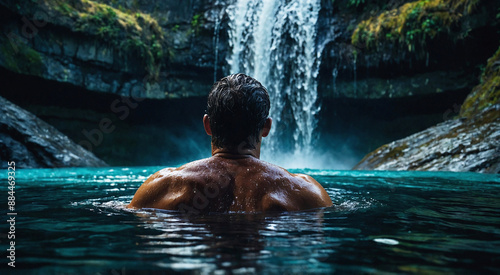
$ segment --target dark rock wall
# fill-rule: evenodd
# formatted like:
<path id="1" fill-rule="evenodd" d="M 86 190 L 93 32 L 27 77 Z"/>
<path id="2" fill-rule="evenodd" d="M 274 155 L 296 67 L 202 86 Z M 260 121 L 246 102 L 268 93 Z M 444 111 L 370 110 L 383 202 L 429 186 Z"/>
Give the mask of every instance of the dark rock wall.
<path id="1" fill-rule="evenodd" d="M 369 154 L 355 166 L 355 169 L 404 170 L 434 170 L 467 171 L 490 173 L 500 173 L 500 47 L 493 56 L 489 58 L 481 78 L 481 83 L 475 87 L 466 99 L 460 110 L 460 117 L 452 120 L 447 121 L 403 139 L 398 140 L 383 146 Z"/>
<path id="2" fill-rule="evenodd" d="M 196 96 L 205 95 L 207 87 L 213 82 L 215 65 L 214 60 L 214 25 L 219 7 L 206 1 L 101 1 L 105 4 L 94 4 L 115 16 L 108 20 L 102 13 L 92 12 L 94 7 L 78 7 L 83 3 L 98 3 L 90 1 L 85 2 L 75 1 L 62 2 L 45 0 L 38 1 L 0 1 L 1 31 L 4 35 L 0 36 L 0 65 L 14 72 L 38 76 L 46 79 L 75 85 L 93 91 L 148 98 L 163 98 Z M 135 34 L 129 30 L 135 27 L 143 31 L 153 24 L 163 36 L 156 44 L 161 50 L 161 56 L 154 57 L 152 62 L 148 61 L 149 55 L 155 55 L 155 48 L 140 44 L 145 39 L 140 32 Z M 226 44 L 223 33 L 219 49 L 223 58 Z M 147 36 L 154 47 L 160 34 Z M 140 22 L 142 17 L 147 18 L 150 25 Z M 130 21 L 125 27 L 120 27 L 126 19 Z"/>
<path id="3" fill-rule="evenodd" d="M 6 35 L 0 36 L 0 65 L 15 72 L 39 76 L 48 79 L 72 84 L 89 90 L 123 95 L 156 98 L 204 96 L 214 79 L 223 76 L 226 64 L 225 59 L 228 53 L 227 16 L 223 11 L 232 1 L 191 0 L 187 1 L 153 1 L 149 0 L 127 1 L 88 1 L 84 3 L 97 3 L 90 9 L 77 0 L 62 2 L 51 0 L 26 1 L 22 2 L 4 0 L 0 2 L 1 32 Z M 366 1 L 356 6 L 349 0 L 323 1 L 318 24 L 317 48 L 322 54 L 318 91 L 323 97 L 374 98 L 390 98 L 458 91 L 471 88 L 476 85 L 479 74 L 478 68 L 496 49 L 500 38 L 497 28 L 496 12 L 500 4 L 495 1 L 479 1 L 470 12 L 457 18 L 448 32 L 442 31 L 433 38 L 424 38 L 425 44 L 416 50 L 409 50 L 397 40 L 379 38 L 391 35 L 387 29 L 383 34 L 374 33 L 371 44 L 354 41 L 353 34 L 362 27 L 388 11 L 396 13 L 407 4 L 412 4 L 417 2 L 399 0 L 389 1 Z M 127 50 L 129 40 L 137 42 L 130 29 L 134 26 L 145 32 L 146 27 L 154 25 L 161 35 L 134 33 L 154 45 L 134 46 L 146 51 L 146 57 L 142 51 Z M 96 5 L 117 15 L 109 19 L 94 10 Z M 155 49 L 160 51 L 161 55 L 151 57 L 154 61 L 148 61 L 148 54 L 156 54 Z M 130 25 L 122 26 L 127 19 Z M 145 23 L 139 18 L 148 18 Z"/>
<path id="4" fill-rule="evenodd" d="M 3 168 L 7 167 L 7 162 L 15 161 L 18 168 L 35 168 L 68 167 L 89 166 L 93 167 L 106 166 L 108 165 L 94 155 L 72 141 L 53 127 L 12 103 L 0 97 L 0 158 Z"/>
<path id="5" fill-rule="evenodd" d="M 319 37 L 324 48 L 320 73 L 319 89 L 324 97 L 373 98 L 391 98 L 459 91 L 465 89 L 469 90 L 476 85 L 480 72 L 479 68 L 497 49 L 500 36 L 498 31 L 499 21 L 497 17 L 500 1 L 476 1 L 469 13 L 454 7 L 448 7 L 446 3 L 473 2 L 460 0 L 446 1 L 427 1 L 431 3 L 439 3 L 443 6 L 426 9 L 424 5 L 411 11 L 420 19 L 404 18 L 408 14 L 400 11 L 401 7 L 410 6 L 423 1 L 407 1 L 403 0 L 383 1 L 365 1 L 357 6 L 352 5 L 353 0 L 328 1 L 324 0 L 321 14 L 320 31 L 324 33 Z M 439 25 L 438 18 L 434 19 L 435 14 L 455 15 L 455 21 L 449 25 Z M 355 41 L 353 34 L 360 29 L 365 30 L 362 42 Z M 427 16 L 435 29 L 425 29 Z M 393 23 L 393 28 L 400 31 L 396 36 L 392 31 L 389 23 Z M 435 36 L 427 35 L 416 36 L 423 33 L 438 32 Z M 397 25 L 390 20 L 402 20 Z M 376 20 L 382 16 L 381 23 Z M 415 36 L 411 41 L 409 36 Z"/>
<path id="6" fill-rule="evenodd" d="M 155 99 L 195 99 L 200 107 L 214 80 L 223 76 L 227 65 L 225 60 L 228 53 L 227 16 L 223 11 L 232 1 L 188 0 L 184 1 L 118 0 L 81 1 L 77 0 L 62 1 L 50 0 L 26 1 L 0 0 L 0 65 L 10 73 L 2 75 L 2 80 L 7 83 L 1 93 L 21 105 L 64 129 L 65 133 L 75 140 L 84 139 L 80 132 L 86 127 L 84 123 L 72 128 L 64 126 L 68 117 L 82 117 L 78 108 L 97 110 L 100 103 L 78 106 L 78 101 L 104 100 L 91 92 L 99 92 L 107 95 Z M 497 49 L 500 36 L 498 31 L 499 21 L 496 17 L 500 2 L 481 0 L 471 10 L 454 17 L 454 23 L 434 37 L 425 39 L 424 46 L 412 51 L 392 38 L 392 29 L 384 27 L 378 38 L 366 42 L 366 36 L 353 42 L 353 34 L 362 26 L 376 25 L 376 19 L 387 12 L 400 15 L 403 6 L 416 7 L 414 0 L 367 0 L 358 5 L 349 0 L 323 0 L 318 23 L 317 49 L 322 52 L 318 89 L 324 105 L 320 114 L 320 142 L 328 144 L 334 139 L 357 144 L 354 150 L 359 157 L 383 144 L 421 130 L 457 114 L 455 104 L 460 105 L 475 85 L 487 58 Z M 117 148 L 106 150 L 101 146 L 96 153 L 112 163 L 126 164 L 133 163 L 136 154 L 128 154 L 121 144 L 121 136 L 131 134 L 118 131 L 109 135 Z M 71 109 L 63 112 L 48 112 L 43 108 L 52 108 L 50 99 L 40 104 L 21 99 L 56 96 L 55 90 L 65 89 L 65 96 Z M 129 155 L 131 162 L 118 162 L 108 154 L 116 149 L 121 152 L 119 160 Z M 183 113 L 189 104 L 175 107 L 173 101 L 167 114 Z M 167 134 L 164 124 L 158 124 L 155 139 Z M 71 93 L 76 90 L 89 91 L 87 100 L 80 95 L 71 98 Z M 409 31 L 418 31 L 415 24 L 406 28 L 401 40 L 406 42 Z M 49 85 L 42 90 L 37 87 L 38 80 L 46 80 Z M 109 105 L 115 99 L 106 99 L 104 112 L 111 113 Z M 434 14 L 432 9 L 421 7 L 428 19 Z M 165 122 L 154 118 L 141 119 L 151 124 Z M 460 5 L 471 1 L 453 0 L 448 3 Z M 165 104 L 147 103 L 140 106 L 161 106 Z M 135 127 L 132 122 L 122 128 Z M 19 84 L 20 79 L 26 79 L 27 83 Z M 151 109 L 155 114 L 165 111 Z M 423 23 L 413 19 L 407 22 Z M 16 84 L 7 80 L 18 79 Z M 458 14 L 454 9 L 449 14 Z M 476 96 L 468 102 L 475 102 Z"/>
<path id="7" fill-rule="evenodd" d="M 369 154 L 353 168 L 361 170 L 367 169 L 390 170 L 433 170 L 466 171 L 493 173 L 500 173 L 500 47 L 495 54 L 488 61 L 486 67 L 481 77 L 481 83 L 474 88 L 465 101 L 460 110 L 460 117 L 441 123 L 403 139 L 398 140 L 383 146 Z"/>
<path id="8" fill-rule="evenodd" d="M 403 139 L 395 141 L 381 147 L 368 155 L 358 164 L 353 168 L 359 170 L 410 170 L 433 171 L 466 171 L 488 173 L 500 173 L 500 103 L 486 109 L 469 119 L 459 118 L 444 122 Z"/>

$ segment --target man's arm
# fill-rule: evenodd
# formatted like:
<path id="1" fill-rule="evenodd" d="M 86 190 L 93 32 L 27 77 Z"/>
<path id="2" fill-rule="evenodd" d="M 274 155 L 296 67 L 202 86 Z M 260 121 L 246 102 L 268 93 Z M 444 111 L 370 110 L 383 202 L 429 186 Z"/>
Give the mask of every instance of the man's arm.
<path id="1" fill-rule="evenodd" d="M 177 184 L 172 176 L 172 172 L 177 168 L 166 168 L 157 172 L 148 178 L 137 190 L 131 202 L 127 207 L 130 208 L 155 208 L 169 210 L 174 210 L 182 199 L 185 193 L 183 189 L 179 188 L 179 184 Z"/>
<path id="2" fill-rule="evenodd" d="M 295 211 L 319 208 L 324 207 L 328 207 L 333 205 L 331 200 L 325 189 L 318 182 L 308 175 L 300 174 L 289 174 L 288 180 L 274 190 L 265 195 L 263 199 L 263 211 Z"/>
<path id="3" fill-rule="evenodd" d="M 304 209 L 309 209 L 323 207 L 328 207 L 333 205 L 330 197 L 322 185 L 309 175 L 301 174 L 292 174 L 293 177 L 303 180 L 307 183 L 304 187 L 304 190 L 301 191 L 302 200 L 304 203 Z"/>

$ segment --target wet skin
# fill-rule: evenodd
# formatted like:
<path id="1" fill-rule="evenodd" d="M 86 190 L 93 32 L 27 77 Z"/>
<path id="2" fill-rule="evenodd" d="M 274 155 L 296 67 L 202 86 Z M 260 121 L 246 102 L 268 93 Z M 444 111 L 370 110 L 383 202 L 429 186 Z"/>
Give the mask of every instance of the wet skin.
<path id="1" fill-rule="evenodd" d="M 230 211 L 245 212 L 290 211 L 302 210 L 332 206 L 332 202 L 329 196 L 322 186 L 310 176 L 301 174 L 293 174 L 282 168 L 260 160 L 260 146 L 262 137 L 267 136 L 271 128 L 272 120 L 268 118 L 259 138 L 257 145 L 250 148 L 233 150 L 215 147 L 212 143 L 212 157 L 192 162 L 178 168 L 166 168 L 155 173 L 146 180 L 137 191 L 128 208 L 153 208 L 169 210 L 179 210 L 191 213 L 226 212 Z M 205 116 L 203 120 L 206 133 L 211 135 L 208 116 Z"/>
<path id="2" fill-rule="evenodd" d="M 299 174 L 292 174 L 281 168 L 252 157 L 230 158 L 216 154 L 212 157 L 190 163 L 178 168 L 167 168 L 159 171 L 146 180 L 142 186 L 138 189 L 129 207 L 136 208 L 155 208 L 159 209 L 204 212 L 225 212 L 229 211 L 262 212 L 277 210 L 282 211 L 292 211 L 332 206 L 332 201 L 322 186 L 310 176 Z"/>

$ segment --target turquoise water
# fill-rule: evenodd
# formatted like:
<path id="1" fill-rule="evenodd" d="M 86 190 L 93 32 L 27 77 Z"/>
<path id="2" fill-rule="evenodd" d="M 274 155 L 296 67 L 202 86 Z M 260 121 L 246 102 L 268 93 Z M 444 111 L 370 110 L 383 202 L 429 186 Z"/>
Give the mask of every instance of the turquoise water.
<path id="1" fill-rule="evenodd" d="M 160 167 L 76 169 L 37 169 L 16 171 L 16 268 L 7 267 L 7 260 L 3 261 L 0 273 L 35 274 L 145 274 L 158 271 L 195 273 L 238 274 L 266 273 L 275 274 L 306 273 L 474 273 L 500 273 L 500 179 L 498 175 L 486 175 L 470 173 L 402 172 L 375 172 L 312 170 L 294 170 L 310 174 L 322 183 L 336 206 L 328 209 L 264 215 L 258 214 L 219 214 L 186 217 L 174 211 L 131 211 L 124 209 L 141 183 Z M 7 223 L 2 224 L 2 249 L 6 255 Z M 7 214 L 7 188 L 4 188 L 3 205 Z M 2 186 L 7 186 L 7 179 L 3 177 Z"/>

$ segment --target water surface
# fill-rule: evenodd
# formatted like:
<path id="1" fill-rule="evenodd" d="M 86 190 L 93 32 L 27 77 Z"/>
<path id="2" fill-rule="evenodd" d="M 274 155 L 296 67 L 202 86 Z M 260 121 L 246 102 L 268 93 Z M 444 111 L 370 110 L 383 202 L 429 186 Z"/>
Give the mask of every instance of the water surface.
<path id="1" fill-rule="evenodd" d="M 25 274 L 61 273 L 108 274 L 142 274 L 154 271 L 201 273 L 268 273 L 272 274 L 352 272 L 359 273 L 477 273 L 500 273 L 500 178 L 496 175 L 467 173 L 423 172 L 380 172 L 313 170 L 294 170 L 312 175 L 325 187 L 336 206 L 325 209 L 264 215 L 237 213 L 187 217 L 175 211 L 131 211 L 124 209 L 141 183 L 160 167 L 128 168 L 30 169 L 16 171 L 16 269 L 11 268 L 4 262 L 1 272 Z M 2 235 L 2 245 L 6 248 L 6 235 Z M 7 181 L 3 177 L 1 186 L 7 186 Z"/>

